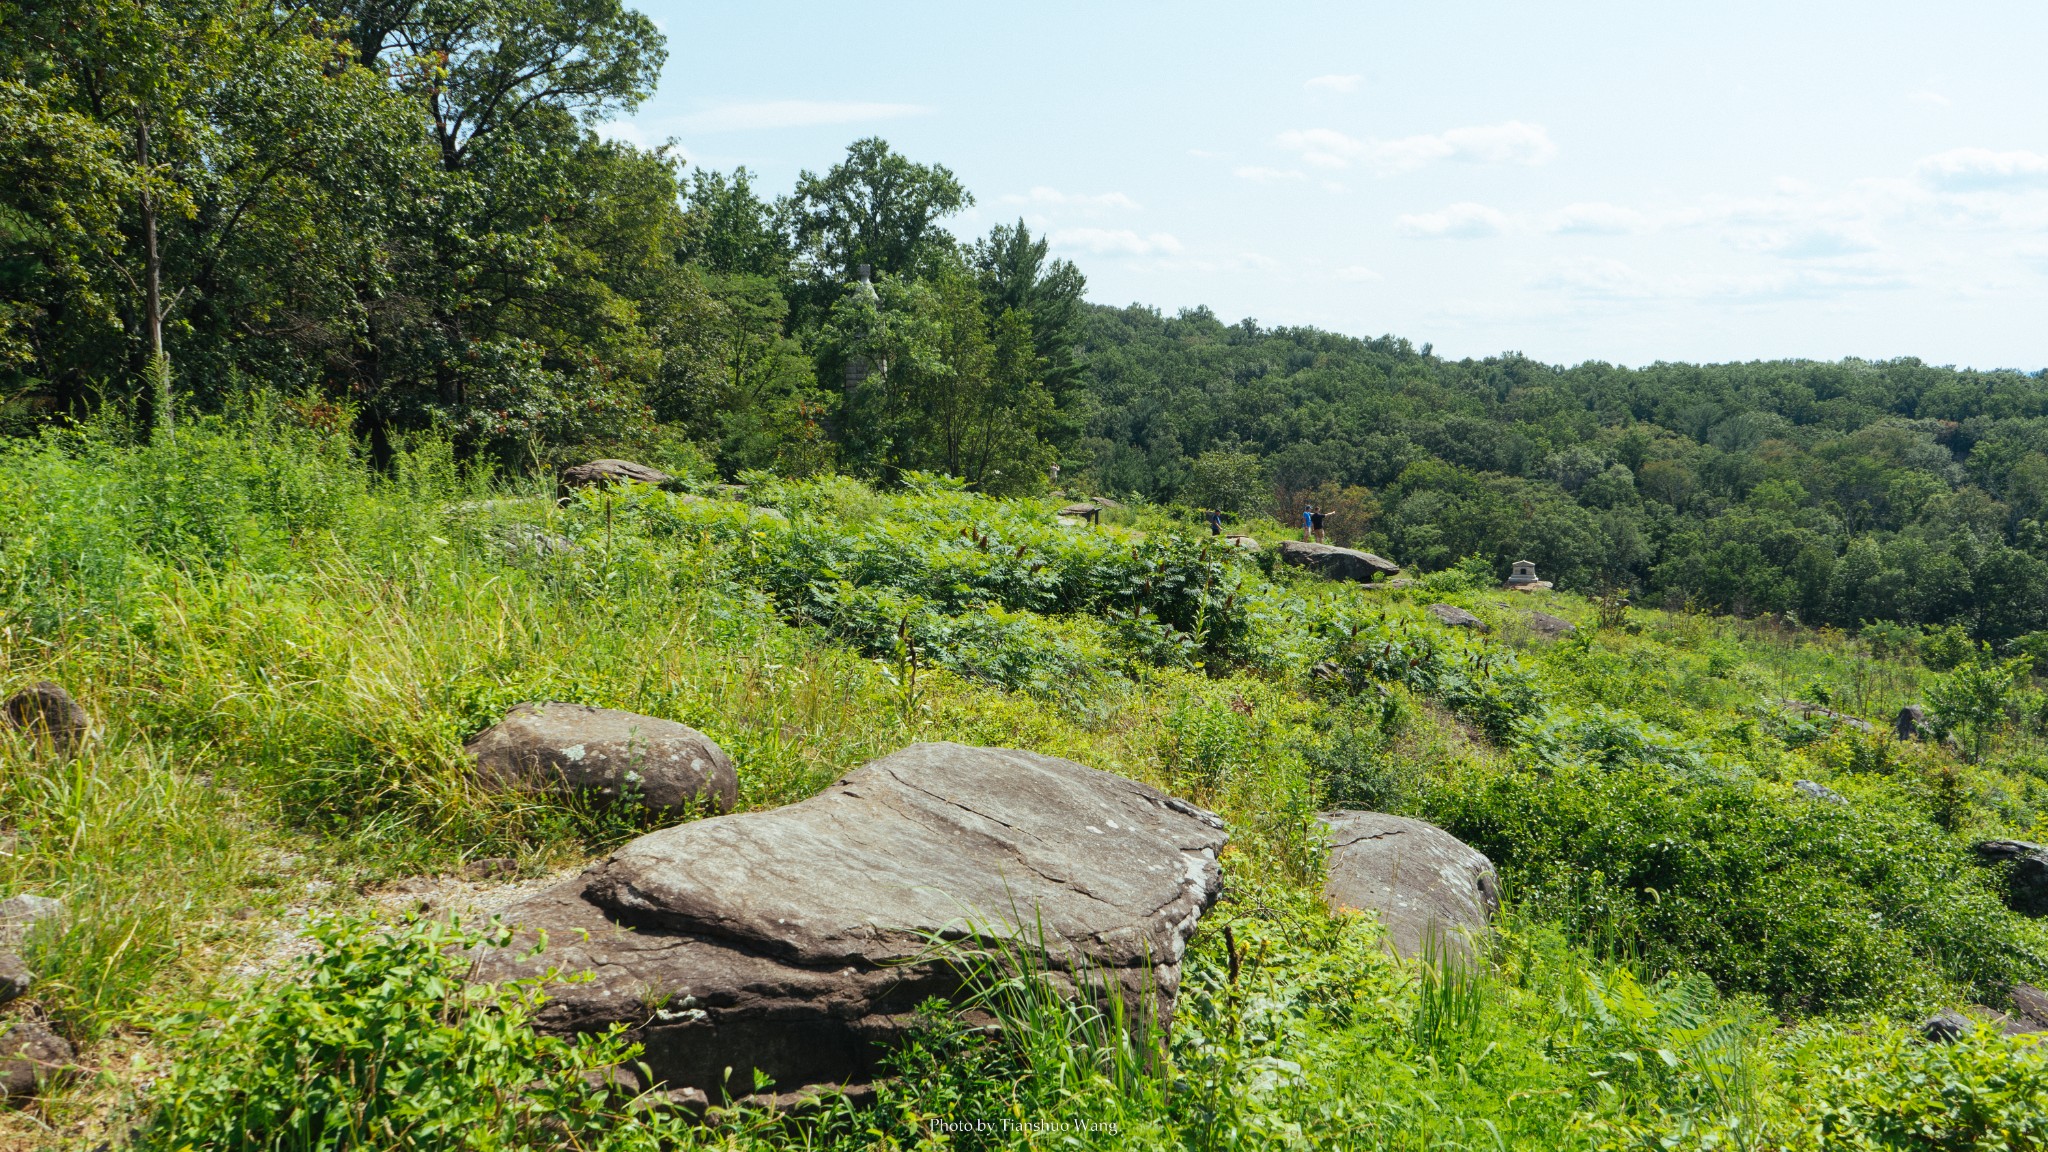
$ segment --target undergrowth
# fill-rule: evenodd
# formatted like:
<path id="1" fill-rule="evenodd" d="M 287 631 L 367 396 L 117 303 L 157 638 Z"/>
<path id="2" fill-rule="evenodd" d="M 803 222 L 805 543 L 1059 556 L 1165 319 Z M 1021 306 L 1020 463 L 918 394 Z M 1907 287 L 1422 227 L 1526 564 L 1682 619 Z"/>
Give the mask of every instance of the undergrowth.
<path id="1" fill-rule="evenodd" d="M 88 427 L 11 445 L 0 460 L 0 688 L 47 677 L 78 693 L 98 727 L 72 754 L 0 735 L 0 888 L 66 899 L 70 920 L 29 940 L 35 1007 L 80 1045 L 93 1072 L 0 1123 L 9 1138 L 122 1138 L 127 1116 L 167 1148 L 318 1091 L 366 1118 L 383 1106 L 365 1081 L 280 1071 L 273 1047 L 302 1020 L 432 1019 L 441 1049 L 409 1068 L 453 1096 L 517 1074 L 570 1094 L 534 1102 L 492 1089 L 470 1136 L 537 1106 L 612 1107 L 573 1095 L 581 1070 L 631 1054 L 540 1046 L 518 1027 L 528 990 L 461 995 L 424 956 L 443 928 L 323 928 L 312 964 L 281 984 L 277 940 L 393 881 L 508 856 L 529 876 L 585 861 L 647 827 L 626 813 L 479 791 L 460 746 L 518 701 L 564 699 L 674 718 L 711 734 L 739 764 L 743 810 L 801 800 L 860 762 L 923 738 L 1031 748 L 1152 782 L 1228 818 L 1227 895 L 1193 940 L 1170 1037 L 1147 1038 L 1035 991 L 1028 963 L 1006 973 L 993 1035 L 939 1003 L 876 1104 L 793 1120 L 738 1113 L 660 1138 L 717 1147 L 1857 1147 L 1977 1147 L 1969 1133 L 2023 1133 L 2044 1081 L 2034 1049 L 1986 1030 L 1937 1052 L 1900 1030 L 1935 1006 L 2002 1003 L 2012 983 L 2048 979 L 2048 934 L 2006 908 L 1970 842 L 2048 825 L 2048 759 L 2034 686 L 1969 661 L 1941 671 L 1853 636 L 1486 589 L 1474 570 L 1422 589 L 1334 585 L 1212 540 L 1172 512 L 1139 506 L 1101 527 L 1061 526 L 1046 501 L 986 499 L 924 477 L 885 493 L 842 479 L 754 481 L 740 499 L 621 488 L 571 498 L 461 469 L 445 442 L 418 440 L 376 473 L 348 440 L 257 411 L 142 449 Z M 1482 956 L 1394 961 L 1370 921 L 1323 911 L 1317 811 L 1362 806 L 1430 818 L 1482 849 L 1500 866 L 1512 914 Z M 1905 702 L 1987 699 L 1953 741 L 1898 742 L 1882 725 Z M 1422 611 L 1439 600 L 1476 612 L 1491 633 L 1446 629 Z M 1531 628 L 1534 605 L 1578 625 L 1556 641 Z M 374 1146 L 367 1118 L 325 1146 Z M 1880 722 L 1871 734 L 1790 700 Z M 1795 779 L 1826 784 L 1841 805 L 1795 793 Z M 470 1043 L 506 1045 L 482 1065 L 458 1054 Z"/>

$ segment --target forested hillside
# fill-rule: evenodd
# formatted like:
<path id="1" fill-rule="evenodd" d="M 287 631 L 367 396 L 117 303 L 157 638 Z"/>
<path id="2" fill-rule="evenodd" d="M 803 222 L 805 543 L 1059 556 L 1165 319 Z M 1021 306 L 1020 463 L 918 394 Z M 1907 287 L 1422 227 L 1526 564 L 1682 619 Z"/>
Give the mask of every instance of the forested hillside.
<path id="1" fill-rule="evenodd" d="M 1199 308 L 1172 318 L 1137 308 L 1090 310 L 1083 347 L 1092 383 L 1087 437 L 1073 447 L 1110 487 L 1195 503 L 1263 508 L 1272 489 L 1283 512 L 1306 501 L 1340 512 L 1345 534 L 1427 570 L 1476 553 L 1500 570 L 1519 557 L 1573 588 L 1615 586 L 1740 614 L 1789 613 L 1805 623 L 1961 623 L 1982 639 L 2005 642 L 2048 625 L 2048 538 L 2042 525 L 2048 489 L 2048 380 L 2037 374 L 1961 371 L 1912 361 L 1553 367 L 1514 355 L 1450 362 L 1392 336 L 1365 342 L 1310 329 L 1226 325 Z"/>
<path id="2" fill-rule="evenodd" d="M 974 197 L 943 164 L 914 162 L 873 138 L 776 196 L 746 172 L 688 169 L 671 152 L 602 140 L 592 129 L 648 95 L 668 50 L 650 21 L 613 0 L 507 0 L 489 5 L 16 2 L 0 12 L 0 422 L 17 435 L 111 411 L 144 433 L 254 390 L 281 394 L 346 422 L 386 462 L 401 438 L 433 428 L 466 458 L 525 473 L 614 453 L 685 475 L 838 471 L 891 484 L 907 469 L 951 474 L 993 495 L 1069 488 L 1291 519 L 1304 502 L 1327 508 L 1334 533 L 1430 571 L 1475 554 L 1498 568 L 1525 557 L 1565 587 L 1629 589 L 1661 602 L 1852 627 L 1875 621 L 1960 626 L 1973 638 L 2008 646 L 2048 626 L 2048 382 L 2039 373 L 1962 371 L 1903 361 L 1553 367 L 1512 354 L 1452 363 L 1393 335 L 1365 341 L 1333 333 L 1085 304 L 1086 278 L 1020 221 L 965 239 L 945 227 Z"/>

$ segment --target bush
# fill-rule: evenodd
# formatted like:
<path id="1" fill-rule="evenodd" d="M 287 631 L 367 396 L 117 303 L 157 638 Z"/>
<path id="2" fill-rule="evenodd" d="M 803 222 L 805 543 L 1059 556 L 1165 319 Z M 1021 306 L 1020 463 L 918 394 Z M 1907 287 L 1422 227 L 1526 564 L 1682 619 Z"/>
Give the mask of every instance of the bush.
<path id="1" fill-rule="evenodd" d="M 509 943 L 509 932 L 471 933 L 431 921 L 411 920 L 389 931 L 367 920 L 336 919 L 309 930 L 319 949 L 293 977 L 260 982 L 235 998 L 201 1005 L 175 1018 L 165 1030 L 176 1056 L 150 1095 L 155 1110 L 136 1142 L 141 1149 L 208 1149 L 217 1152 L 293 1149 L 658 1149 L 682 1135 L 678 1123 L 632 1106 L 588 1076 L 627 1062 L 638 1052 L 617 1035 L 559 1039 L 536 1034 L 529 1026 L 542 997 L 534 984 L 466 985 L 464 949 Z"/>
<path id="2" fill-rule="evenodd" d="M 1676 771 L 1616 744 L 1603 757 L 1541 771 L 1469 774 L 1429 792 L 1417 804 L 1430 818 L 1490 856 L 1502 872 L 1503 886 L 1544 916 L 1655 966 L 1704 972 L 1724 990 L 1758 994 L 1782 1009 L 1827 1012 L 1903 1007 L 1938 999 L 1953 984 L 1991 998 L 2007 983 L 2048 975 L 2048 937 L 2037 924 L 2009 915 L 1984 873 L 1969 864 L 1965 847 L 1916 814 L 1873 805 L 1801 804 L 1761 781 L 1700 768 Z"/>

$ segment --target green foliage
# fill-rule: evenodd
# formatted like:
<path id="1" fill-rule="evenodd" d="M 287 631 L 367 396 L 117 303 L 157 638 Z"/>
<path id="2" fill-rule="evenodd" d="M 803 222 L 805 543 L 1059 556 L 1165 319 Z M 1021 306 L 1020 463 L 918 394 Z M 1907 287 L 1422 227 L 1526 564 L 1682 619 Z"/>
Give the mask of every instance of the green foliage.
<path id="1" fill-rule="evenodd" d="M 1939 628 L 1930 628 L 1918 641 L 1917 650 L 1923 662 L 1930 668 L 1939 672 L 1945 672 L 1956 668 L 1970 659 L 1977 652 L 1966 631 L 1955 624 Z"/>
<path id="2" fill-rule="evenodd" d="M 1894 1025 L 1865 1029 L 1821 1028 L 1793 1049 L 1791 1089 L 1808 1101 L 1802 1126 L 1789 1143 L 1796 1148 L 1867 1150 L 1892 1149 L 1964 1150 L 2038 1147 L 2048 1142 L 2048 1050 L 2026 1037 L 2011 1039 L 1983 1027 L 1951 1044 L 1927 1044 L 1911 1031 Z"/>
<path id="3" fill-rule="evenodd" d="M 2024 656 L 2002 661 L 1981 654 L 1955 666 L 1951 674 L 1939 678 L 1928 688 L 1928 699 L 1940 730 L 1960 735 L 1973 758 L 1980 757 L 1996 734 L 2012 722 L 2017 691 L 2032 661 Z"/>
<path id="4" fill-rule="evenodd" d="M 535 1034 L 530 1024 L 541 999 L 534 986 L 467 984 L 462 949 L 509 944 L 511 931 L 465 932 L 431 921 L 415 921 L 388 931 L 366 921 L 341 919 L 315 924 L 308 932 L 318 951 L 286 978 L 255 984 L 235 998 L 201 1004 L 166 1022 L 164 1030 L 181 1054 L 151 1090 L 152 1118 L 136 1142 L 143 1149 L 658 1149 L 682 1135 L 679 1122 L 632 1106 L 593 1076 L 628 1062 L 637 1052 L 616 1034 L 563 1040 Z"/>
<path id="5" fill-rule="evenodd" d="M 1079 1006 L 1013 981 L 1002 1033 L 957 1013 L 994 1004 L 926 1005 L 926 1030 L 871 1108 L 834 1103 L 803 1122 L 736 1114 L 669 1136 L 681 1146 L 849 1148 L 936 1139 L 930 1121 L 974 1115 L 1073 1125 L 1101 1146 L 1354 1148 L 1460 1142 L 1511 1148 L 1796 1145 L 1820 1113 L 1907 1067 L 1874 1048 L 1822 1059 L 1811 1017 L 1900 1015 L 2001 997 L 2010 983 L 2048 978 L 2042 925 L 2010 912 L 1969 843 L 2032 828 L 2048 807 L 2019 659 L 1968 663 L 1945 678 L 1869 654 L 1867 639 L 1636 607 L 1621 626 L 1545 642 L 1514 627 L 1495 593 L 1471 602 L 1502 627 L 1485 636 L 1437 626 L 1422 608 L 1443 593 L 1343 585 L 1257 564 L 1144 505 L 1101 527 L 1060 527 L 1049 501 L 982 496 L 953 476 L 907 472 L 898 488 L 748 473 L 746 491 L 584 490 L 568 501 L 464 467 L 446 439 L 402 443 L 379 472 L 315 396 L 187 423 L 171 444 L 128 445 L 119 428 L 90 426 L 11 445 L 0 458 L 0 676 L 71 684 L 104 727 L 69 759 L 0 738 L 0 815 L 17 838 L 0 864 L 0 890 L 60 894 L 80 910 L 69 930 L 30 941 L 41 1006 L 108 1076 L 47 1103 L 55 1116 L 105 1098 L 135 1028 L 161 1028 L 164 1004 L 223 979 L 230 1027 L 192 1020 L 160 1041 L 182 1117 L 224 1123 L 369 1080 L 297 1073 L 275 1053 L 379 1020 L 397 1052 L 482 1133 L 556 1097 L 477 1089 L 524 1066 L 543 1082 L 595 1060 L 509 1030 L 533 1002 L 427 996 L 415 980 L 349 984 L 348 973 L 397 967 L 446 979 L 398 936 L 337 937 L 317 964 L 243 992 L 228 959 L 263 945 L 303 905 L 358 911 L 365 886 L 503 854 L 533 873 L 576 864 L 645 828 L 631 812 L 474 790 L 460 744 L 522 699 L 578 700 L 683 720 L 708 732 L 740 763 L 743 809 L 801 799 L 850 766 L 919 738 L 1035 748 L 1148 780 L 1226 815 L 1228 893 L 1190 944 L 1174 1028 L 1163 1050 L 1102 1001 Z M 1337 804 L 1397 810 L 1438 822 L 1494 858 L 1511 905 L 1500 934 L 1465 969 L 1394 961 L 1370 920 L 1324 912 L 1317 811 Z M 2003 668 L 2008 696 L 1974 764 L 1940 744 L 1780 720 L 1789 696 L 1877 718 Z M 1989 1087 L 1981 1069 L 1951 1078 L 1985 1100 L 2024 1096 L 2024 1077 Z M 1016 1147 L 1046 1132 L 953 1133 L 956 1146 Z M 1920 1094 L 1892 1111 L 1929 1116 L 1961 1096 Z M 1534 602 L 1586 622 L 1595 604 L 1552 594 Z M 1792 779 L 1824 780 L 1847 804 L 1803 798 Z M 625 1102 L 575 1095 L 562 1105 L 605 1117 Z M 303 1068 L 361 1067 L 331 1044 Z M 398 1123 L 400 1101 L 350 1097 Z"/>
<path id="6" fill-rule="evenodd" d="M 1180 498 L 1193 507 L 1218 510 L 1227 514 L 1242 515 L 1263 508 L 1270 500 L 1269 483 L 1259 457 L 1247 452 L 1226 450 L 1211 450 L 1194 459 L 1190 465 L 1188 478 Z"/>

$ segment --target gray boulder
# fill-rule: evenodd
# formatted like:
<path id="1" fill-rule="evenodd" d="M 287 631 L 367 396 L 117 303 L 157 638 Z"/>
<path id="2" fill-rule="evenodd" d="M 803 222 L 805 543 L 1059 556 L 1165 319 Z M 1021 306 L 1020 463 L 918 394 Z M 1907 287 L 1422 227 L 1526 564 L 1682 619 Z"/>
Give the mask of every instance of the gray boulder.
<path id="1" fill-rule="evenodd" d="M 18 1099 L 32 1096 L 48 1083 L 70 1075 L 74 1069 L 75 1053 L 71 1045 L 38 1020 L 18 1019 L 0 1035 L 0 1087 L 9 1098 Z"/>
<path id="2" fill-rule="evenodd" d="M 1808 799 L 1836 805 L 1845 805 L 1848 801 L 1839 794 L 1819 783 L 1807 780 L 1796 780 L 1793 785 L 1794 790 Z"/>
<path id="3" fill-rule="evenodd" d="M 1277 547 L 1282 562 L 1307 568 L 1327 578 L 1362 583 L 1371 583 L 1375 577 L 1394 577 L 1402 570 L 1391 561 L 1370 553 L 1308 541 L 1290 541 L 1282 541 Z"/>
<path id="4" fill-rule="evenodd" d="M 68 907 L 60 900 L 31 893 L 20 893 L 0 901 L 0 945 L 12 946 L 20 943 L 40 924 L 46 921 L 53 921 L 60 925 L 68 919 Z"/>
<path id="5" fill-rule="evenodd" d="M 1548 639 L 1556 639 L 1575 632 L 1575 626 L 1560 617 L 1539 611 L 1530 611 L 1528 615 L 1528 623 L 1531 630 L 1538 635 Z"/>
<path id="6" fill-rule="evenodd" d="M 464 749 L 474 760 L 477 777 L 490 785 L 511 789 L 579 795 L 607 804 L 632 791 L 646 808 L 673 812 L 694 801 L 723 812 L 732 809 L 737 797 L 737 771 L 727 754 L 703 733 L 679 723 L 622 711 L 575 704 L 529 703 L 515 706 L 501 722 L 472 739 Z"/>
<path id="7" fill-rule="evenodd" d="M 671 483 L 672 477 L 657 469 L 629 461 L 614 459 L 601 459 L 564 469 L 560 476 L 561 485 L 565 489 L 617 485 L 628 481 L 657 486 Z"/>
<path id="8" fill-rule="evenodd" d="M 1901 708 L 1894 722 L 1894 731 L 1898 739 L 1924 739 L 1928 729 L 1928 719 L 1924 708 L 1918 705 L 1908 705 Z"/>
<path id="9" fill-rule="evenodd" d="M 1977 1028 L 1976 1022 L 1966 1015 L 1953 1009 L 1945 1009 L 1921 1022 L 1919 1030 L 1923 1038 L 1934 1043 L 1952 1043 L 1975 1032 Z"/>
<path id="10" fill-rule="evenodd" d="M 1332 908 L 1377 912 L 1395 951 L 1410 958 L 1421 954 L 1426 941 L 1435 936 L 1448 951 L 1464 952 L 1499 910 L 1497 875 L 1488 857 L 1442 830 L 1423 821 L 1373 812 L 1336 811 L 1318 817 L 1332 838 L 1323 900 Z"/>
<path id="11" fill-rule="evenodd" d="M 697 821 L 642 836 L 575 878 L 509 909 L 505 918 L 530 934 L 506 949 L 479 953 L 479 979 L 498 980 L 559 970 L 538 1024 L 555 1033 L 590 1032 L 625 1023 L 659 1085 L 703 1091 L 713 1100 L 752 1093 L 757 1068 L 783 1093 L 813 1085 L 867 1084 L 927 996 L 957 997 L 979 957 L 1029 952 L 1055 987 L 1071 996 L 1084 986 L 1119 994 L 1133 1011 L 1169 1028 L 1185 943 L 1222 886 L 1215 854 L 1227 840 L 1219 818 L 1139 782 L 1029 752 L 937 743 L 914 745 L 854 771 L 818 795 L 784 808 Z M 550 946 L 537 957 L 522 954 L 533 932 L 546 931 Z"/>
<path id="12" fill-rule="evenodd" d="M 1490 626 L 1467 610 L 1443 603 L 1438 603 L 1427 606 L 1426 611 L 1440 623 L 1448 627 L 1469 629 L 1482 633 L 1491 632 Z"/>
<path id="13" fill-rule="evenodd" d="M 2030 916 L 2048 916 L 2048 847 L 2024 841 L 1998 839 L 1977 842 L 1975 852 L 1984 863 L 2005 867 L 2006 901 L 2014 910 Z"/>
<path id="14" fill-rule="evenodd" d="M 31 738 L 48 740 L 58 751 L 69 751 L 86 735 L 90 727 L 90 717 L 74 697 L 61 686 L 49 681 L 40 681 L 12 695 L 0 707 L 0 718 L 9 727 Z"/>

